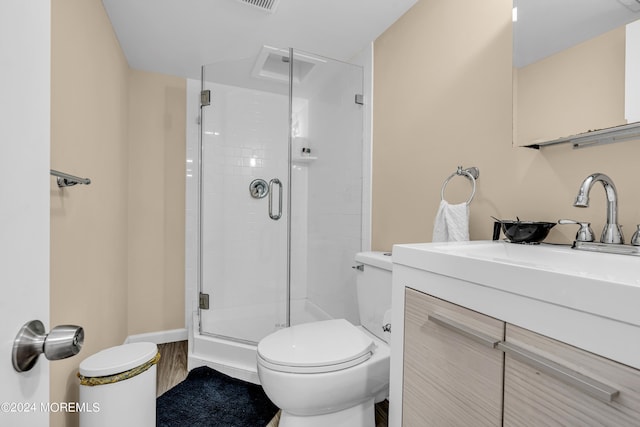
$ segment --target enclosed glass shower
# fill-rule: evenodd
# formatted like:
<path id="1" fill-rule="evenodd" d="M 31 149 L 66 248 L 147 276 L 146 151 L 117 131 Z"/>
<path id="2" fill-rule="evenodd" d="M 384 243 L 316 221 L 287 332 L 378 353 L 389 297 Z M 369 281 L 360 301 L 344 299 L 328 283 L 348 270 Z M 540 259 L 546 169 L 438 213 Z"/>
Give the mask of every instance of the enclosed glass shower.
<path id="1" fill-rule="evenodd" d="M 257 56 L 213 63 L 202 67 L 202 101 L 200 125 L 198 290 L 200 302 L 198 327 L 200 335 L 253 346 L 263 337 L 282 327 L 327 318 L 344 318 L 357 323 L 357 306 L 352 259 L 362 246 L 363 177 L 363 67 L 292 49 L 282 49 L 265 46 Z"/>

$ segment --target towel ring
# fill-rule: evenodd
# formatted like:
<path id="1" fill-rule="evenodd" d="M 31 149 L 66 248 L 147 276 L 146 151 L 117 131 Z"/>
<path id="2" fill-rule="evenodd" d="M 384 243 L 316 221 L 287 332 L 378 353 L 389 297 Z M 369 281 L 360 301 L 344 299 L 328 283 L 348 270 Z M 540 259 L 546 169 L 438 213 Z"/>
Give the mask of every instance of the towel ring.
<path id="1" fill-rule="evenodd" d="M 456 176 L 464 176 L 470 180 L 472 184 L 472 192 L 466 203 L 468 206 L 473 199 L 475 195 L 476 189 L 476 180 L 479 176 L 479 170 L 475 167 L 471 167 L 466 169 L 462 169 L 462 166 L 458 166 L 456 172 L 452 173 L 444 182 L 441 189 L 441 201 L 445 201 L 444 192 L 445 194 L 445 189 L 451 179 Z"/>

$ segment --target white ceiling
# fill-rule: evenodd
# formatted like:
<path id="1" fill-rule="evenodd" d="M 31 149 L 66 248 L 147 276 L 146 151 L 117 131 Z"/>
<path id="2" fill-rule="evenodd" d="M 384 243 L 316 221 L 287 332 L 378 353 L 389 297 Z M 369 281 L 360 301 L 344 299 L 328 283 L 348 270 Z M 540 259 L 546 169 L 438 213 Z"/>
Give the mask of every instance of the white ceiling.
<path id="1" fill-rule="evenodd" d="M 350 60 L 381 34 L 394 22 L 415 4 L 416 0 L 281 0 L 273 14 L 235 0 L 102 0 L 128 62 L 131 68 L 191 78 L 200 79 L 200 66 L 214 62 L 235 60 L 257 56 L 263 45 L 286 48 L 291 47 L 342 61 Z"/>
<path id="2" fill-rule="evenodd" d="M 131 68 L 199 79 L 201 65 L 217 62 L 246 60 L 257 57 L 263 45 L 285 48 L 291 47 L 342 61 L 349 61 L 414 5 L 418 0 L 280 0 L 274 12 L 270 13 L 236 0 L 102 0 Z M 640 12 L 633 12 L 621 3 L 640 4 L 640 0 L 512 0 L 518 7 L 518 21 L 514 27 L 514 64 L 521 67 L 612 29 L 640 18 Z"/>

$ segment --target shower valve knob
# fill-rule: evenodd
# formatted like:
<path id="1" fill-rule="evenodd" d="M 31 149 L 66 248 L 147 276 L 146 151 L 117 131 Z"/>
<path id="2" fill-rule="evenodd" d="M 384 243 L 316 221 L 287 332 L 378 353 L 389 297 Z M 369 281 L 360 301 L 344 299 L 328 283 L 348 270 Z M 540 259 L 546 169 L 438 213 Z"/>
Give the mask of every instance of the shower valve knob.
<path id="1" fill-rule="evenodd" d="M 249 189 L 251 197 L 255 199 L 261 199 L 267 196 L 269 192 L 268 185 L 266 181 L 262 179 L 254 179 L 250 184 Z"/>

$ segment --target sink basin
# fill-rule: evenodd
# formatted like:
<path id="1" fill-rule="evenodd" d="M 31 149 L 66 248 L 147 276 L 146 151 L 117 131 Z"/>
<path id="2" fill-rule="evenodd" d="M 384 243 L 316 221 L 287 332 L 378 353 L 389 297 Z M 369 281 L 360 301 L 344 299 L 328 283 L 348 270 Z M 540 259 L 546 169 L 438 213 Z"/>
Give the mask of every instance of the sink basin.
<path id="1" fill-rule="evenodd" d="M 620 255 L 579 251 L 573 249 L 568 245 L 558 245 L 542 244 L 538 245 L 518 244 L 490 241 L 492 242 L 465 242 L 453 244 L 447 244 L 434 247 L 434 249 L 457 257 L 466 257 L 485 260 L 499 263 L 517 265 L 527 268 L 552 271 L 564 274 L 574 275 L 606 281 L 625 283 L 632 285 L 640 286 L 640 260 Z"/>
<path id="2" fill-rule="evenodd" d="M 513 244 L 501 241 L 475 241 L 467 242 L 412 244 L 394 246 L 393 259 L 395 263 L 470 282 L 525 297 L 640 326 L 640 258 L 621 255 L 578 251 L 566 246 L 544 244 L 536 245 Z"/>

